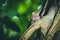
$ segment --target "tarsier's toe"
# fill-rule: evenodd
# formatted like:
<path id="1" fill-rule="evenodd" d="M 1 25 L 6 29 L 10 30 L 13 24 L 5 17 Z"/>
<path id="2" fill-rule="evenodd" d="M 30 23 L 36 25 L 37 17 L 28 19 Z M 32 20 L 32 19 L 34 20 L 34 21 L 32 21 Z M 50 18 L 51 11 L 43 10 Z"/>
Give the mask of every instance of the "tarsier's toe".
<path id="1" fill-rule="evenodd" d="M 32 23 L 33 23 L 39 20 L 40 18 L 41 17 L 37 14 L 33 12 L 32 15 L 31 20 L 32 18 Z"/>

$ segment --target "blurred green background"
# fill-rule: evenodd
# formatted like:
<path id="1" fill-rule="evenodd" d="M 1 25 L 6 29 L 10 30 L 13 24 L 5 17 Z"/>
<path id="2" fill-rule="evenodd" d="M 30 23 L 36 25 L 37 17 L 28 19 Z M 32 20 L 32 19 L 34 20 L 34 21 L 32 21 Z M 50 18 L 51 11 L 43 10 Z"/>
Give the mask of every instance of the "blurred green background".
<path id="1" fill-rule="evenodd" d="M 0 28 L 2 33 L 0 33 L 1 37 L 0 38 L 2 40 L 4 39 L 4 40 L 19 40 L 20 36 L 23 34 L 26 29 L 27 29 L 30 22 L 29 21 L 30 21 L 30 17 L 31 17 L 32 12 L 38 11 L 38 6 L 40 6 L 43 1 L 43 0 L 2 0 L 0 1 Z M 2 33 L 3 33 L 3 34 Z M 2 34 L 2 35 L 1 34 Z M 1 37 L 2 37 L 2 38 Z"/>

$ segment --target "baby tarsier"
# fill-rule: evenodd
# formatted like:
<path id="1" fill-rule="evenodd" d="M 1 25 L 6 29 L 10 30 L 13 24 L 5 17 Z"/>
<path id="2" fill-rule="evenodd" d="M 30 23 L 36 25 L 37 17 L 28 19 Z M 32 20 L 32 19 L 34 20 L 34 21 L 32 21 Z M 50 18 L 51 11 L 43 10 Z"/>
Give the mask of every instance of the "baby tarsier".
<path id="1" fill-rule="evenodd" d="M 47 31 L 51 25 L 53 21 L 55 16 L 56 16 L 56 12 L 58 11 L 55 11 L 59 9 L 59 5 L 58 4 L 60 4 L 59 1 L 60 3 L 60 0 L 45 0 L 42 5 L 40 10 L 41 10 L 39 14 L 35 14 L 33 11 L 31 18 L 31 25 L 22 36 L 20 40 L 28 40 L 30 38 L 34 31 L 39 30 L 37 29 L 41 29 L 42 34 L 45 36 Z"/>

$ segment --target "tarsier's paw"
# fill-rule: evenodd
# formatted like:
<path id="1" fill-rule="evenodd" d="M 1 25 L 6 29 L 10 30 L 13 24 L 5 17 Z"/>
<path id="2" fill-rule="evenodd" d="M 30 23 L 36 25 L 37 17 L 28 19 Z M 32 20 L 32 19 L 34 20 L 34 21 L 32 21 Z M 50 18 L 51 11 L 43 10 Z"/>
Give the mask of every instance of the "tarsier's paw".
<path id="1" fill-rule="evenodd" d="M 39 14 L 37 14 L 33 12 L 32 13 L 31 20 L 32 18 L 31 23 L 33 23 L 40 19 L 40 18 Z"/>

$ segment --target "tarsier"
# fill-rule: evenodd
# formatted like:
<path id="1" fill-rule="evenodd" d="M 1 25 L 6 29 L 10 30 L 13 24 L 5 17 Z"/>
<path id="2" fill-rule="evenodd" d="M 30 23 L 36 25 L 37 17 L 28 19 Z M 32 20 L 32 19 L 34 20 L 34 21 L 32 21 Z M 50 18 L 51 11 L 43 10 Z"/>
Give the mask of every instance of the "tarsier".
<path id="1" fill-rule="evenodd" d="M 54 1 L 56 0 L 47 0 L 49 2 L 45 2 L 47 1 L 45 0 L 43 3 L 41 8 L 42 8 L 39 14 L 35 14 L 33 11 L 32 16 L 31 18 L 33 22 L 33 20 L 36 21 L 41 18 L 42 18 L 47 15 L 50 8 L 56 5 L 55 4 Z M 58 2 L 60 0 L 57 0 Z M 56 3 L 58 4 L 60 2 Z M 44 12 L 44 13 L 41 12 L 45 11 Z"/>
<path id="2" fill-rule="evenodd" d="M 56 9 L 57 10 L 59 10 L 60 6 L 60 0 L 45 0 L 42 5 L 41 10 L 39 14 L 34 14 L 34 11 L 32 14 L 31 20 L 32 18 L 31 23 L 32 25 L 28 28 L 24 35 L 22 36 L 20 40 L 28 40 L 29 38 L 29 36 L 30 38 L 34 31 L 35 31 L 41 28 L 41 31 L 44 36 L 45 36 L 47 31 L 51 25 L 57 13 Z M 30 39 L 31 40 L 40 40 L 38 39 L 32 39 L 34 38 Z M 41 19 L 41 20 L 40 21 L 40 19 Z M 37 21 L 37 22 L 36 23 L 36 21 Z M 33 27 L 32 28 L 32 26 L 33 26 Z M 30 34 L 29 35 L 29 33 L 30 33 Z"/>

